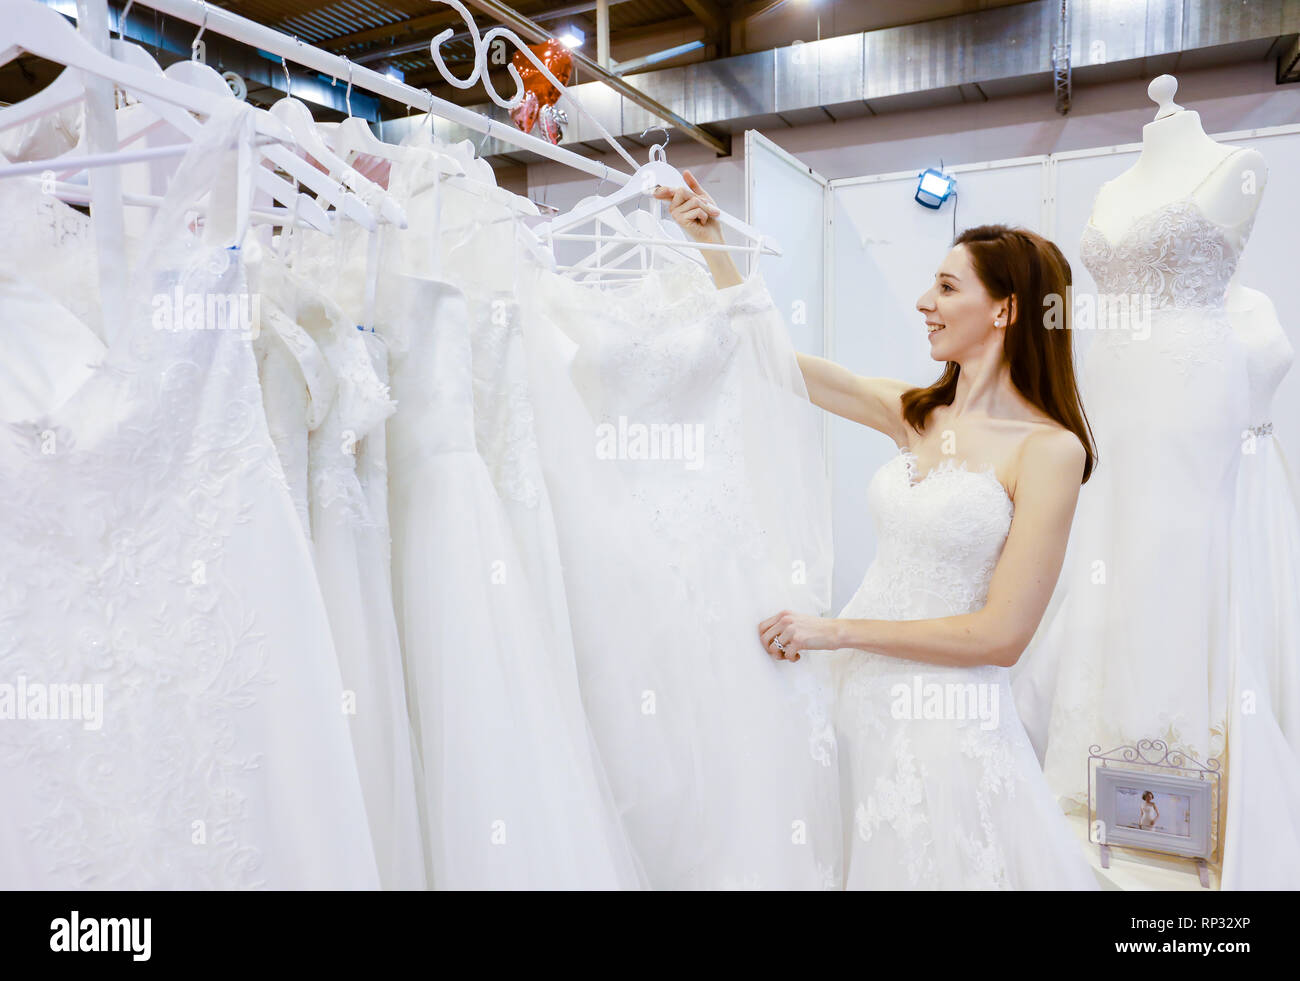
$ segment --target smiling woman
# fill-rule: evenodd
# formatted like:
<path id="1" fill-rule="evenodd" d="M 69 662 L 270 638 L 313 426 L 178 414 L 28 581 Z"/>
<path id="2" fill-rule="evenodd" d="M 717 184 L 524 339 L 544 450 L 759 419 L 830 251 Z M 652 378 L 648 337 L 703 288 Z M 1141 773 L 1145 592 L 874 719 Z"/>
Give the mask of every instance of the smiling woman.
<path id="1" fill-rule="evenodd" d="M 757 625 L 763 647 L 777 660 L 799 661 L 806 652 L 837 651 L 836 730 L 848 764 L 843 811 L 853 819 L 844 884 L 849 889 L 928 888 L 1094 889 L 1098 886 L 1049 789 L 1013 704 L 1008 674 L 1039 624 L 1060 571 L 1080 484 L 1090 476 L 1095 457 L 1073 374 L 1070 334 L 1044 322 L 1045 301 L 1069 294 L 1070 269 L 1057 246 L 1026 230 L 996 225 L 971 228 L 959 236 L 917 304 L 927 326 L 932 358 L 946 363 L 936 383 L 920 389 L 895 379 L 862 377 L 826 359 L 800 354 L 798 360 L 812 403 L 894 438 L 901 453 L 878 471 L 866 491 L 880 534 L 880 548 L 857 593 L 837 619 L 780 611 Z M 722 240 L 712 202 L 695 181 L 662 194 L 680 225 L 697 240 Z M 901 711 L 900 697 L 925 690 L 961 690 L 992 711 Z M 710 253 L 708 260 L 719 288 L 741 280 L 726 254 Z"/>

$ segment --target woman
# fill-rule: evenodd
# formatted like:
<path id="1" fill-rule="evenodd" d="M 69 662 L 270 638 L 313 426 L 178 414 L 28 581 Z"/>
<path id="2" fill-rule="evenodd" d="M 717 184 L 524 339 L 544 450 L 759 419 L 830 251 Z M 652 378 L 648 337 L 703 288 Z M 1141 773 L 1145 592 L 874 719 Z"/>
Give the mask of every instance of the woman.
<path id="1" fill-rule="evenodd" d="M 1148 790 L 1143 792 L 1140 813 L 1139 828 L 1143 830 L 1152 830 L 1159 818 L 1159 811 L 1154 802 L 1154 794 Z"/>
<path id="2" fill-rule="evenodd" d="M 837 727 L 846 764 L 846 888 L 1097 888 L 1097 884 L 1045 781 L 1013 704 L 1007 675 L 1038 627 L 1060 571 L 1080 485 L 1094 469 L 1095 453 L 1075 383 L 1068 329 L 1061 306 L 1070 284 L 1070 267 L 1055 245 L 1028 231 L 994 225 L 970 229 L 959 236 L 916 306 L 925 319 L 932 358 L 945 364 L 938 381 L 921 389 L 893 379 L 861 377 L 826 359 L 799 354 L 799 364 L 814 404 L 890 436 L 901 452 L 874 475 L 866 494 L 879 530 L 879 551 L 856 595 L 835 620 L 782 611 L 758 624 L 762 643 L 775 658 L 796 661 L 809 651 L 838 651 Z M 692 175 L 684 173 L 687 187 L 657 190 L 681 227 L 697 241 L 721 242 L 717 208 Z M 743 281 L 726 253 L 705 252 L 716 285 L 723 289 Z"/>

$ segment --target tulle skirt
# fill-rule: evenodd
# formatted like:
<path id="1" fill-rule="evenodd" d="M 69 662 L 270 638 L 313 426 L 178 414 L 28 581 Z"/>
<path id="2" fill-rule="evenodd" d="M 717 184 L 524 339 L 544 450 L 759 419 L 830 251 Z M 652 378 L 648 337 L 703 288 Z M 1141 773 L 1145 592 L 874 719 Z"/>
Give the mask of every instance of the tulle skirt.
<path id="1" fill-rule="evenodd" d="M 637 889 L 642 880 L 603 782 L 600 765 L 573 694 L 562 692 L 531 590 L 487 470 L 474 451 L 447 451 L 404 465 L 390 490 L 394 556 L 394 586 L 413 718 L 422 757 L 424 820 L 431 885 L 438 889 Z"/>

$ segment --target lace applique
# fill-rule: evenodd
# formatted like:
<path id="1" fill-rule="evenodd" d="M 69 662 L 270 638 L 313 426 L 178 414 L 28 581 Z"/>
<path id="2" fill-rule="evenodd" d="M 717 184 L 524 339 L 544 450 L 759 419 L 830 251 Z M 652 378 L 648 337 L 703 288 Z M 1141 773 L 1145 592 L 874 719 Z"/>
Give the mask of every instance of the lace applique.
<path id="1" fill-rule="evenodd" d="M 878 777 L 864 800 L 860 800 L 855 811 L 855 830 L 862 842 L 870 842 L 881 824 L 888 824 L 903 852 L 902 862 L 908 869 L 912 885 L 917 886 L 935 879 L 933 843 L 924 801 L 924 768 L 915 758 L 909 741 L 901 729 L 896 729 L 884 755 L 895 762 L 893 769 Z"/>
<path id="2" fill-rule="evenodd" d="M 87 731 L 80 720 L 0 725 L 0 755 L 36 776 L 44 814 L 28 832 L 52 857 L 51 875 L 69 875 L 84 888 L 244 888 L 260 886 L 261 853 L 242 839 L 248 808 L 242 775 L 260 766 L 259 755 L 236 740 L 235 717 L 256 701 L 262 688 L 276 681 L 242 583 L 230 581 L 223 572 L 225 545 L 247 518 L 253 492 L 280 469 L 264 425 L 250 342 L 230 330 L 138 331 L 128 344 L 119 345 L 75 397 L 77 427 L 48 418 L 5 428 L 0 471 L 0 536 L 8 556 L 0 568 L 0 673 L 5 679 L 103 685 L 103 728 Z M 238 293 L 243 280 L 236 263 L 208 281 L 208 290 Z M 125 411 L 100 417 L 80 401 L 93 398 Z M 218 269 L 224 258 L 208 256 L 199 268 Z"/>
<path id="3" fill-rule="evenodd" d="M 1149 315 L 1139 307 L 1129 311 L 1130 318 L 1143 317 L 1150 320 L 1150 338 L 1125 324 L 1105 324 L 1104 343 L 1117 358 L 1134 344 L 1155 342 L 1159 351 L 1173 363 L 1180 374 L 1187 375 L 1192 368 L 1220 363 L 1214 349 L 1231 338 L 1231 325 L 1223 310 L 1225 294 L 1255 220 L 1254 213 L 1236 229 L 1229 229 L 1208 219 L 1190 196 L 1155 209 L 1139 218 L 1115 244 L 1089 221 L 1080 241 L 1080 257 L 1096 282 L 1100 295 L 1114 298 L 1149 299 L 1152 309 Z M 1200 311 L 1207 316 L 1194 316 L 1191 311 Z"/>

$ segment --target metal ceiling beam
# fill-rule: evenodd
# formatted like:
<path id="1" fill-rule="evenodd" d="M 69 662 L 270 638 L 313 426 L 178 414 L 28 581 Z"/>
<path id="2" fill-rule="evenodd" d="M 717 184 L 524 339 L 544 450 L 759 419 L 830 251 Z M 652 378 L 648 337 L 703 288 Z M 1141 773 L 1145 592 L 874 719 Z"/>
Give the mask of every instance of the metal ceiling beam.
<path id="1" fill-rule="evenodd" d="M 404 20 L 396 21 L 389 24 L 319 41 L 319 46 L 328 49 L 337 49 L 369 41 L 381 41 L 418 31 L 427 32 L 430 36 L 445 27 L 459 25 L 464 23 L 454 10 L 441 10 L 436 13 L 426 14 Z"/>
<path id="2" fill-rule="evenodd" d="M 685 4 L 698 19 L 712 32 L 720 31 L 729 24 L 727 17 L 714 0 L 682 0 Z"/>
<path id="3" fill-rule="evenodd" d="M 730 155 L 730 136 L 720 137 L 690 122 L 671 109 L 653 99 L 622 78 L 613 74 L 579 51 L 573 49 L 570 53 L 575 64 L 585 69 L 589 77 L 596 79 L 648 112 L 680 129 L 685 135 L 723 155 Z M 497 19 L 527 40 L 537 43 L 552 39 L 550 34 L 535 23 L 497 0 L 465 0 L 469 5 Z"/>
<path id="4" fill-rule="evenodd" d="M 412 42 L 390 48 L 368 51 L 351 59 L 358 63 L 367 63 L 428 50 L 433 31 L 430 36 L 420 41 Z M 586 0 L 584 2 L 537 14 L 538 22 L 544 22 L 591 12 L 597 5 L 595 0 Z M 448 43 L 465 40 L 471 36 L 467 30 L 461 30 L 448 39 Z M 606 0 L 611 7 L 631 0 Z M 344 38 L 323 42 L 328 45 L 336 45 Z"/>

